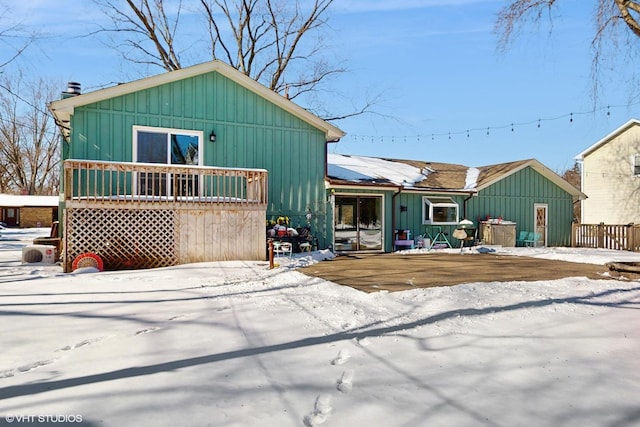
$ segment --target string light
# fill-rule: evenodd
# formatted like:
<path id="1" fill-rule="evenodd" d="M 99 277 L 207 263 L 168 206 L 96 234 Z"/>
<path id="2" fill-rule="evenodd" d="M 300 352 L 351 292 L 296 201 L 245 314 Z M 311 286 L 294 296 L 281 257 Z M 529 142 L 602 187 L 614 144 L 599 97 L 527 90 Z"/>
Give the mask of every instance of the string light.
<path id="1" fill-rule="evenodd" d="M 552 122 L 564 119 L 569 118 L 569 123 L 574 124 L 574 116 L 592 114 L 606 110 L 605 115 L 610 117 L 612 108 L 628 108 L 634 106 L 639 105 L 640 101 L 634 103 L 621 105 L 607 105 L 606 107 L 596 108 L 590 111 L 572 112 L 554 117 L 544 118 L 541 117 L 537 119 L 525 122 L 512 122 L 508 124 L 500 126 L 489 126 L 485 128 L 469 128 L 459 131 L 453 131 L 438 133 L 431 133 L 431 140 L 434 141 L 439 137 L 447 137 L 448 140 L 452 140 L 456 135 L 465 135 L 469 139 L 473 133 L 485 130 L 487 136 L 490 136 L 491 130 L 510 129 L 513 133 L 517 128 L 536 124 L 536 128 L 541 128 L 543 122 Z M 404 136 L 397 136 L 398 139 L 402 138 L 405 143 L 412 139 L 421 142 L 421 135 L 413 136 L 402 135 Z M 379 136 L 381 143 L 386 139 L 395 142 L 396 136 Z M 350 135 L 356 140 L 361 135 Z M 372 142 L 377 137 L 370 136 Z M 362 135 L 363 140 L 368 136 Z"/>

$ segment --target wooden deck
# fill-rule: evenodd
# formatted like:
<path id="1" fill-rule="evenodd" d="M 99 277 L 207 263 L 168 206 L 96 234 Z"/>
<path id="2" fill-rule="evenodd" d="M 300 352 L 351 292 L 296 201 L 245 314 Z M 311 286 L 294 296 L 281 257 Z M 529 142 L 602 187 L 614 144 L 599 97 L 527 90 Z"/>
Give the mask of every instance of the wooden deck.
<path id="1" fill-rule="evenodd" d="M 99 256 L 107 270 L 163 267 L 178 264 L 236 259 L 243 260 L 260 260 L 265 258 L 265 225 L 267 198 L 267 171 L 259 169 L 237 169 L 195 166 L 67 160 L 64 164 L 63 263 L 65 272 L 73 270 L 73 261 L 84 254 L 93 253 Z"/>

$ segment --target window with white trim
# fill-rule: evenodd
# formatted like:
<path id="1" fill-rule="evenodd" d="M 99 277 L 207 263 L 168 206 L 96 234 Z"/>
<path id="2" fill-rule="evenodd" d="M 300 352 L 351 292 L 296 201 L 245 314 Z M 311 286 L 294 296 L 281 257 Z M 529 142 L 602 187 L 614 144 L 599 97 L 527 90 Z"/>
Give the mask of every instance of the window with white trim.
<path id="1" fill-rule="evenodd" d="M 640 176 L 640 154 L 636 154 L 635 156 L 634 154 L 633 167 L 633 172 L 634 176 Z"/>
<path id="2" fill-rule="evenodd" d="M 201 165 L 203 140 L 203 132 L 179 129 L 159 128 L 144 126 L 133 126 L 133 161 L 140 163 L 154 163 L 176 165 Z M 194 177 L 180 176 L 173 174 L 159 174 L 139 173 L 137 180 L 138 194 L 144 195 L 163 196 L 170 194 L 177 184 L 184 188 L 180 191 L 181 195 L 198 195 L 198 182 Z"/>
<path id="3" fill-rule="evenodd" d="M 439 224 L 437 225 L 456 224 L 459 222 L 459 214 L 458 216 L 459 207 L 457 203 L 452 199 L 448 197 L 428 197 L 424 196 L 422 206 L 423 211 L 422 216 L 423 220 L 423 224 Z"/>

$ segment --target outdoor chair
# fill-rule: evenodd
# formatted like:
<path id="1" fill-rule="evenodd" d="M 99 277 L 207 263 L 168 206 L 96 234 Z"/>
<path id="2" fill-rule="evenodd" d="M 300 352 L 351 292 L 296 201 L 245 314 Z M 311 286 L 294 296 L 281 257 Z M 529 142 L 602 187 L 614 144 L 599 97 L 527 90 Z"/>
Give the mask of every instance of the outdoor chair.
<path id="1" fill-rule="evenodd" d="M 293 245 L 289 242 L 274 242 L 274 247 L 273 245 L 275 257 L 276 256 L 280 256 L 279 255 L 292 257 L 293 247 Z"/>
<path id="2" fill-rule="evenodd" d="M 516 241 L 516 246 L 521 246 L 519 247 L 525 246 L 525 241 L 530 240 L 530 234 L 532 234 L 531 232 L 525 231 L 520 231 L 519 235 Z"/>
<path id="3" fill-rule="evenodd" d="M 524 246 L 528 246 L 535 247 L 537 242 L 539 241 L 541 237 L 541 233 L 533 232 L 531 232 L 529 237 L 525 240 L 524 241 Z"/>

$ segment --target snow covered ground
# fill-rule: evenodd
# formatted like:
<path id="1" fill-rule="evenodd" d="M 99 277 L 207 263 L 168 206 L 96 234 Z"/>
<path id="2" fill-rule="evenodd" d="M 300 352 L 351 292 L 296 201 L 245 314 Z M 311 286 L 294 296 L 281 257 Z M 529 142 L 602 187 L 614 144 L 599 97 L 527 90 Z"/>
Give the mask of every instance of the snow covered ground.
<path id="1" fill-rule="evenodd" d="M 48 235 L 48 229 L 4 230 L 0 239 L 0 425 L 22 423 L 97 426 L 463 426 L 640 426 L 640 281 L 592 280 L 577 277 L 554 281 L 464 284 L 459 286 L 368 294 L 298 273 L 295 268 L 332 256 L 319 251 L 305 257 L 279 259 L 280 267 L 269 271 L 267 262 L 226 262 L 195 264 L 145 271 L 97 272 L 87 269 L 64 275 L 58 265 L 21 264 L 21 248 L 37 236 Z M 496 248 L 499 252 L 602 264 L 609 261 L 640 261 L 640 253 L 560 248 Z"/>

